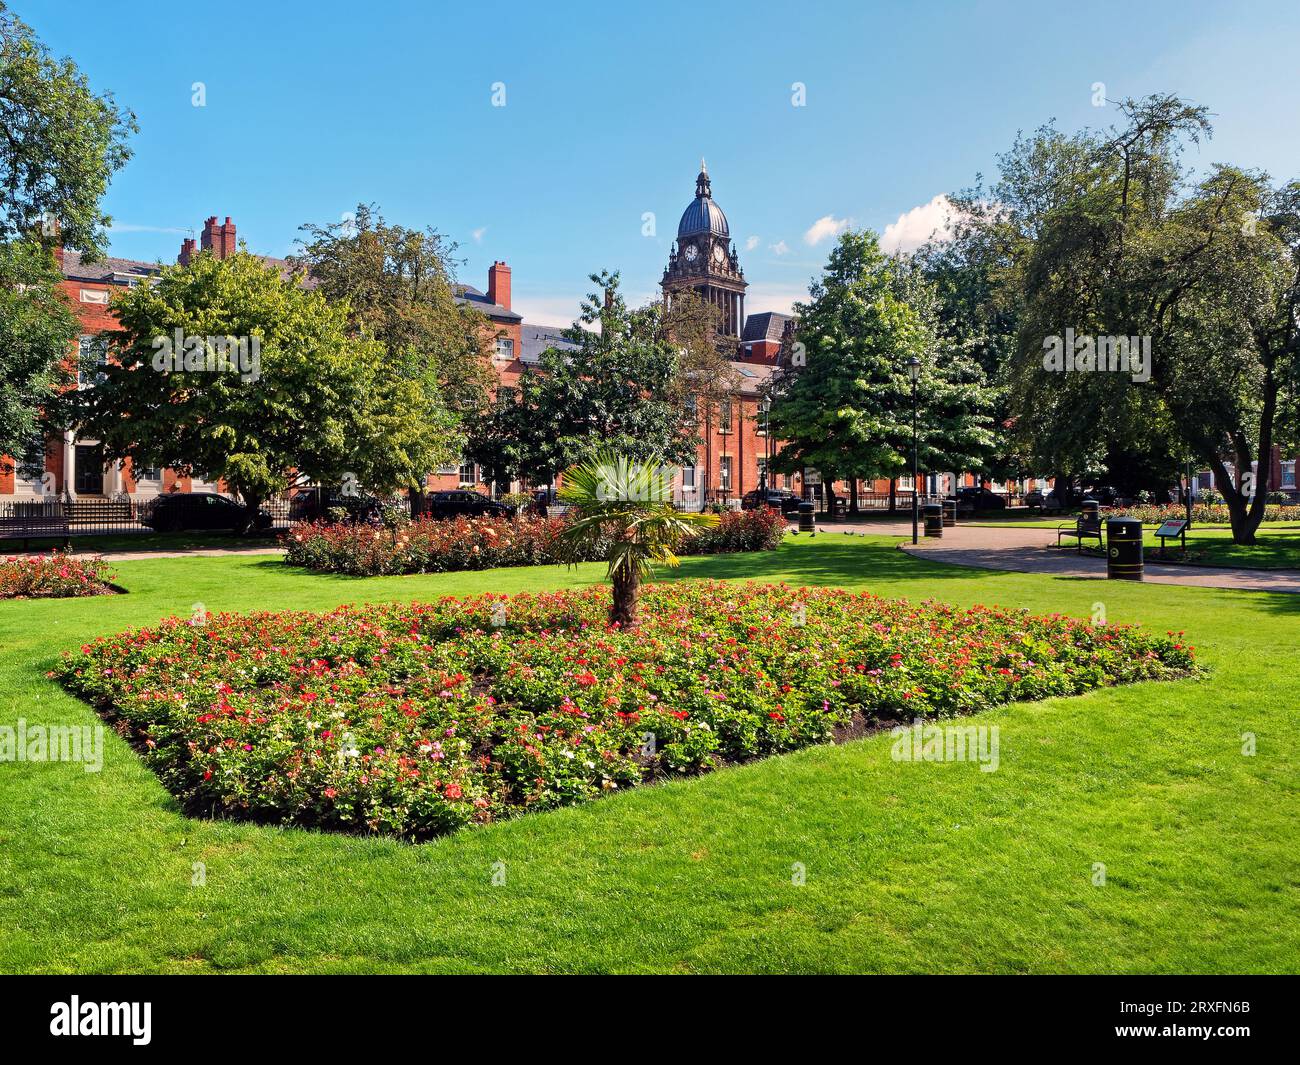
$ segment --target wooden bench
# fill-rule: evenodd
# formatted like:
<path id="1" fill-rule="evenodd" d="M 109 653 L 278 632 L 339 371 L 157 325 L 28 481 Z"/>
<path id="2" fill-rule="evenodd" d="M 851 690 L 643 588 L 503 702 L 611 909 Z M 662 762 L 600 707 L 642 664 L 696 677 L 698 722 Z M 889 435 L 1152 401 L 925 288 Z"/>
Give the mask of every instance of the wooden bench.
<path id="1" fill-rule="evenodd" d="M 1102 520 L 1100 514 L 1095 515 L 1082 515 L 1071 525 L 1060 525 L 1057 530 L 1059 549 L 1063 537 L 1073 537 L 1077 539 L 1076 547 L 1077 553 L 1082 554 L 1082 544 L 1084 539 L 1096 539 L 1099 550 L 1103 549 L 1102 528 Z"/>

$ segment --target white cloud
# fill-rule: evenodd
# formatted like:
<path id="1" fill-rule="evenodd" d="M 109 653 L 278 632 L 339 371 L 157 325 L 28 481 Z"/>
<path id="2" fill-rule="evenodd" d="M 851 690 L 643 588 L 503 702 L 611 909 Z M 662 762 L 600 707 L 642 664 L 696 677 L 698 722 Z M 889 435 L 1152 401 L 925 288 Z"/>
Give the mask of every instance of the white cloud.
<path id="1" fill-rule="evenodd" d="M 950 239 L 952 234 L 953 207 L 945 195 L 939 194 L 926 204 L 914 208 L 900 215 L 897 221 L 886 226 L 880 241 L 882 249 L 888 253 L 914 251 L 933 237 L 940 240 Z"/>
<path id="2" fill-rule="evenodd" d="M 805 233 L 803 238 L 806 244 L 811 246 L 838 235 L 848 229 L 852 222 L 848 219 L 837 219 L 829 214 L 818 219 Z"/>
<path id="3" fill-rule="evenodd" d="M 487 227 L 481 227 L 473 230 L 471 235 L 476 244 L 481 244 L 484 236 L 487 230 Z"/>
<path id="4" fill-rule="evenodd" d="M 112 232 L 119 233 L 147 233 L 170 234 L 189 235 L 193 233 L 192 228 L 169 227 L 124 223 L 115 221 L 109 227 Z"/>
<path id="5" fill-rule="evenodd" d="M 746 292 L 745 307 L 746 315 L 770 311 L 792 315 L 794 302 L 804 302 L 808 300 L 807 286 L 753 283 Z"/>
<path id="6" fill-rule="evenodd" d="M 790 249 L 783 240 L 775 244 L 769 245 L 770 250 L 776 255 L 781 256 L 788 254 Z"/>
<path id="7" fill-rule="evenodd" d="M 751 251 L 758 247 L 760 243 L 760 236 L 751 236 L 746 239 L 745 247 L 747 251 Z"/>
<path id="8" fill-rule="evenodd" d="M 580 312 L 581 295 L 544 295 L 526 296 L 515 292 L 512 299 L 512 310 L 523 315 L 525 324 L 567 327 L 572 324 Z"/>

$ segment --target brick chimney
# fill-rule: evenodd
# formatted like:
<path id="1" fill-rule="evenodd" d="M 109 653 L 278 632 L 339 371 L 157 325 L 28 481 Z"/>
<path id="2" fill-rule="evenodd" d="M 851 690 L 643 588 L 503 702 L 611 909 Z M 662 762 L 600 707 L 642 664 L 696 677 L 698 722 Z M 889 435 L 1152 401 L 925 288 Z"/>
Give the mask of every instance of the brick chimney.
<path id="1" fill-rule="evenodd" d="M 177 262 L 184 267 L 189 265 L 195 253 L 196 247 L 196 241 L 192 238 L 185 238 L 182 243 Z"/>
<path id="2" fill-rule="evenodd" d="M 490 301 L 503 307 L 508 310 L 511 308 L 511 268 L 503 261 L 495 261 L 489 270 L 487 296 Z"/>
<path id="3" fill-rule="evenodd" d="M 201 248 L 212 252 L 217 259 L 224 259 L 233 255 L 237 249 L 236 236 L 236 228 L 230 216 L 226 216 L 224 223 L 219 224 L 216 216 L 211 216 L 205 221 L 200 240 Z"/>

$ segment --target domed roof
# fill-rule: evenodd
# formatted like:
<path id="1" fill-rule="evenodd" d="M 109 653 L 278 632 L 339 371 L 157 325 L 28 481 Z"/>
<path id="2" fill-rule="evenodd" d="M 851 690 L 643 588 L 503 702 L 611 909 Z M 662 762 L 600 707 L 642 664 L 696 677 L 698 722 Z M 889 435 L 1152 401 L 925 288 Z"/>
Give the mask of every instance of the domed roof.
<path id="1" fill-rule="evenodd" d="M 729 239 L 729 225 L 723 210 L 711 199 L 711 184 L 704 161 L 702 159 L 700 172 L 697 178 L 696 197 L 683 214 L 679 223 L 678 239 L 695 235 L 709 234 Z"/>

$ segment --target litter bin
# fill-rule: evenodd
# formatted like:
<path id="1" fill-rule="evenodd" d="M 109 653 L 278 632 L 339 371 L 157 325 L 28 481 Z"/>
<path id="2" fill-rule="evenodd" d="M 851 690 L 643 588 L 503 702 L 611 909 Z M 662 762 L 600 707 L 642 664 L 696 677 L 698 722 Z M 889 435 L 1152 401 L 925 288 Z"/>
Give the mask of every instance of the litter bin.
<path id="1" fill-rule="evenodd" d="M 954 498 L 946 498 L 942 501 L 943 513 L 943 524 L 950 527 L 956 525 L 956 514 L 957 500 Z"/>
<path id="2" fill-rule="evenodd" d="M 924 514 L 924 536 L 929 537 L 936 537 L 941 538 L 943 534 L 944 516 L 944 507 L 940 504 L 925 504 L 923 508 Z"/>
<path id="3" fill-rule="evenodd" d="M 1108 578 L 1143 581 L 1143 527 L 1141 521 L 1135 518 L 1117 517 L 1106 521 Z"/>
<path id="4" fill-rule="evenodd" d="M 1100 505 L 1098 501 L 1090 498 L 1086 498 L 1081 501 L 1081 516 L 1085 519 L 1091 519 L 1094 523 L 1099 519 Z"/>
<path id="5" fill-rule="evenodd" d="M 804 532 L 815 532 L 815 504 L 811 501 L 804 500 L 800 502 L 798 506 L 798 523 L 799 531 Z"/>

